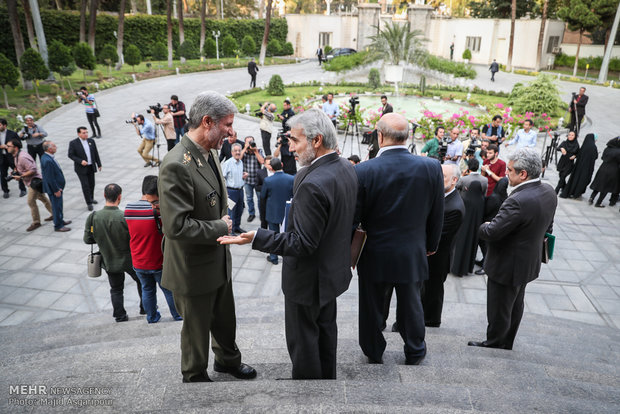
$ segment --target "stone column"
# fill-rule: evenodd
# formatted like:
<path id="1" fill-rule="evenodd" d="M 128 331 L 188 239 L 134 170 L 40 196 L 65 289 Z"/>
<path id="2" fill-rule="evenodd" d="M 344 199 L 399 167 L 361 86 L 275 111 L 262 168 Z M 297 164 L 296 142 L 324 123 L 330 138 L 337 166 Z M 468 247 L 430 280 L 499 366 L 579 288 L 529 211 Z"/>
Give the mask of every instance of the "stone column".
<path id="1" fill-rule="evenodd" d="M 373 42 L 367 37 L 376 35 L 378 27 L 380 23 L 381 5 L 377 4 L 357 4 L 358 12 L 358 23 L 357 46 L 358 52 L 363 50 Z"/>
<path id="2" fill-rule="evenodd" d="M 408 7 L 408 20 L 410 24 L 412 30 L 421 30 L 426 38 L 430 38 L 430 21 L 433 7 L 429 5 L 419 4 L 415 4 Z"/>

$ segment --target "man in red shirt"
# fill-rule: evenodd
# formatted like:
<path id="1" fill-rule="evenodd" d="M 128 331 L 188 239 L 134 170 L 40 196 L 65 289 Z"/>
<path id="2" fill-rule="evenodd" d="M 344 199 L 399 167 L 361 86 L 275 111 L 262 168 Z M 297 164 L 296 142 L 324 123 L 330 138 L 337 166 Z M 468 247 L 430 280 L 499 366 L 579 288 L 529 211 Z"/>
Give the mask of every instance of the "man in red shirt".
<path id="1" fill-rule="evenodd" d="M 130 247 L 133 267 L 142 285 L 142 300 L 148 323 L 157 323 L 162 316 L 157 310 L 157 296 L 156 285 L 160 286 L 168 304 L 170 312 L 174 320 L 179 321 L 183 319 L 176 310 L 172 293 L 161 285 L 163 257 L 161 246 L 163 236 L 161 226 L 161 222 L 159 214 L 159 200 L 157 184 L 158 176 L 151 175 L 144 177 L 142 187 L 142 198 L 138 201 L 127 205 L 124 216 L 127 223 L 130 236 Z"/>
<path id="2" fill-rule="evenodd" d="M 486 158 L 483 162 L 482 175 L 487 177 L 488 181 L 487 193 L 486 194 L 487 197 L 491 195 L 496 184 L 500 179 L 506 175 L 506 163 L 499 158 L 498 147 L 496 144 L 491 144 L 487 149 L 487 154 Z"/>

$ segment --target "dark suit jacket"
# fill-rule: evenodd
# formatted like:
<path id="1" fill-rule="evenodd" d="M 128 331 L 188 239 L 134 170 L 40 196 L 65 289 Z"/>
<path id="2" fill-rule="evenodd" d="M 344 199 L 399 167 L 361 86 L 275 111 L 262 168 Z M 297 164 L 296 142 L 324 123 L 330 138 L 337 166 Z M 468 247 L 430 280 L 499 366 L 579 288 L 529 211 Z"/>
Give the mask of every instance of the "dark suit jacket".
<path id="1" fill-rule="evenodd" d="M 8 165 L 12 167 L 14 165 L 13 156 L 9 154 L 7 150 L 0 150 L 0 164 L 1 166 L 4 161 Z M 19 139 L 19 137 L 16 132 L 8 129 L 6 130 L 5 145 L 10 140 L 14 138 Z"/>
<path id="2" fill-rule="evenodd" d="M 444 210 L 443 223 L 439 245 L 437 251 L 434 255 L 428 256 L 429 272 L 429 277 L 439 277 L 443 278 L 449 272 L 450 266 L 451 253 L 454 242 L 454 238 L 463 220 L 465 213 L 465 206 L 458 190 L 455 189 L 453 192 L 444 198 Z"/>
<path id="3" fill-rule="evenodd" d="M 89 166 L 80 165 L 83 160 L 87 161 L 87 157 L 79 137 L 69 142 L 68 157 L 74 161 L 74 169 L 77 174 L 82 175 L 89 173 L 91 170 L 96 172 L 98 167 L 102 166 L 95 141 L 91 138 L 87 139 L 91 154 L 91 158 L 92 164 Z"/>
<path id="4" fill-rule="evenodd" d="M 351 226 L 353 222 L 358 183 L 355 172 L 349 161 L 342 159 L 334 152 L 321 158 L 311 165 L 299 171 L 295 178 L 293 200 L 287 220 L 286 232 L 279 233 L 259 228 L 253 242 L 253 249 L 284 256 L 282 275 L 282 289 L 288 300 L 304 306 L 318 305 L 322 306 L 333 300 L 348 288 L 352 276 L 350 265 Z"/>
<path id="5" fill-rule="evenodd" d="M 54 193 L 61 189 L 64 189 L 66 183 L 65 180 L 64 175 L 60 167 L 54 159 L 49 154 L 45 153 L 41 156 L 41 167 L 43 182 L 43 189 L 51 198 Z"/>
<path id="6" fill-rule="evenodd" d="M 504 202 L 494 219 L 489 223 L 483 223 L 479 229 L 479 237 L 487 242 L 488 249 L 484 265 L 484 269 L 489 278 L 500 284 L 511 286 L 516 286 L 524 284 L 537 278 L 541 267 L 542 246 L 545 232 L 551 232 L 555 212 L 557 205 L 557 197 L 552 187 L 539 181 L 522 185 L 514 190 Z"/>
<path id="7" fill-rule="evenodd" d="M 248 64 L 248 73 L 252 75 L 255 75 L 259 70 L 256 63 L 257 62 L 251 61 Z"/>
<path id="8" fill-rule="evenodd" d="M 219 156 L 219 160 L 220 162 L 225 161 L 232 157 L 232 153 L 231 152 L 232 146 L 236 143 L 240 144 L 243 149 L 244 143 L 244 142 L 238 139 L 232 144 L 229 143 L 228 139 L 225 139 L 220 150 Z"/>
<path id="9" fill-rule="evenodd" d="M 412 155 L 405 149 L 392 149 L 383 153 L 378 157 L 355 166 L 359 181 L 358 201 L 356 211 L 356 222 L 361 222 L 363 229 L 367 231 L 367 240 L 358 264 L 358 275 L 374 282 L 407 283 L 418 282 L 428 278 L 427 251 L 436 251 L 440 240 L 443 219 L 444 203 L 444 193 L 443 176 L 440 164 L 437 160 Z"/>
<path id="10" fill-rule="evenodd" d="M 278 171 L 271 176 L 266 178 L 262 187 L 261 194 L 261 200 L 265 199 L 265 208 L 266 206 L 265 217 L 268 223 L 281 223 L 284 217 L 286 202 L 292 198 L 293 192 L 294 177 L 281 171 Z"/>
<path id="11" fill-rule="evenodd" d="M 588 96 L 584 94 L 580 99 L 578 103 L 576 105 L 575 103 L 576 110 L 579 115 L 584 115 L 585 113 L 585 106 L 587 105 L 588 101 Z M 569 103 L 569 108 L 573 109 L 573 98 Z"/>
<path id="12" fill-rule="evenodd" d="M 391 104 L 387 103 L 384 109 L 382 109 L 382 115 L 384 115 L 388 113 L 392 113 L 393 111 L 393 106 Z"/>
<path id="13" fill-rule="evenodd" d="M 189 296 L 206 294 L 217 289 L 231 278 L 231 258 L 229 246 L 221 245 L 216 241 L 218 237 L 228 234 L 227 224 L 221 219 L 227 212 L 227 193 L 216 150 L 211 150 L 220 178 L 219 182 L 214 170 L 186 134 L 179 143 L 166 156 L 161 164 L 158 184 L 163 234 L 164 232 L 163 248 L 164 258 L 162 280 L 162 286 L 178 294 Z"/>

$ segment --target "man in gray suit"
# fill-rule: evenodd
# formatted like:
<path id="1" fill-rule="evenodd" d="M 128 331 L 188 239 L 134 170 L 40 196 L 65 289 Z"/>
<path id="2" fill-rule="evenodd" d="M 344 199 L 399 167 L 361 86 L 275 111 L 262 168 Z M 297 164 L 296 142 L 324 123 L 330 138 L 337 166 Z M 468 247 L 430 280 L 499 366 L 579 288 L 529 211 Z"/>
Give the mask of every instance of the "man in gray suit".
<path id="1" fill-rule="evenodd" d="M 319 109 L 310 109 L 287 120 L 291 128 L 290 147 L 303 169 L 298 172 L 294 180 L 292 206 L 287 218 L 286 231 L 282 233 L 261 229 L 256 232 L 244 233 L 237 237 L 221 237 L 217 240 L 224 244 L 246 244 L 251 242 L 254 249 L 283 256 L 282 287 L 285 298 L 285 325 L 288 350 L 293 364 L 292 379 L 336 379 L 337 326 L 336 321 L 336 298 L 348 288 L 352 276 L 350 247 L 358 184 L 356 174 L 352 165 L 336 153 L 337 144 L 336 131 L 329 117 Z"/>
<path id="2" fill-rule="evenodd" d="M 166 156 L 161 166 L 159 178 L 160 207 L 164 237 L 163 244 L 164 259 L 163 263 L 162 286 L 173 292 L 174 301 L 183 321 L 181 336 L 181 366 L 184 382 L 211 382 L 207 372 L 210 338 L 213 338 L 212 348 L 215 355 L 214 371 L 228 373 L 240 379 L 253 379 L 257 374 L 253 368 L 241 362 L 241 354 L 235 342 L 236 330 L 235 310 L 231 277 L 231 256 L 228 246 L 218 245 L 216 239 L 232 231 L 232 222 L 227 213 L 227 192 L 216 150 L 220 149 L 224 139 L 234 134 L 232 124 L 237 110 L 232 102 L 219 93 L 208 91 L 197 96 L 189 114 L 189 130 L 182 139 Z"/>
<path id="3" fill-rule="evenodd" d="M 474 181 L 479 181 L 482 187 L 483 194 L 486 194 L 488 186 L 488 179 L 480 174 L 479 169 L 479 162 L 476 158 L 472 158 L 467 161 L 468 170 L 466 171 L 467 175 L 462 176 L 457 183 L 456 188 L 462 196 L 464 192 L 466 192 L 470 185 Z"/>
<path id="4" fill-rule="evenodd" d="M 542 167 L 540 155 L 533 148 L 521 148 L 508 158 L 507 173 L 509 183 L 514 189 L 492 221 L 484 223 L 480 226 L 479 237 L 487 241 L 488 245 L 487 255 L 484 264 L 484 270 L 488 276 L 487 297 L 487 314 L 488 322 L 486 341 L 470 341 L 467 345 L 481 347 L 511 349 L 523 314 L 525 289 L 527 284 L 538 277 L 541 265 L 542 249 L 545 232 L 551 232 L 558 198 L 550 185 L 541 183 L 540 176 Z"/>

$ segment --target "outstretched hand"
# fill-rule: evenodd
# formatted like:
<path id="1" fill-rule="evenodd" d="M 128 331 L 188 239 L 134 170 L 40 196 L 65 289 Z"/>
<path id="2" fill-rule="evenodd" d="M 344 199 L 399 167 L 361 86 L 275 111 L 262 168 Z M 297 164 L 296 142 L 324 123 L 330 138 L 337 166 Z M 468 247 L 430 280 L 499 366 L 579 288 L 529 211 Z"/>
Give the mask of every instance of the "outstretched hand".
<path id="1" fill-rule="evenodd" d="M 227 245 L 231 244 L 242 245 L 247 244 L 252 242 L 256 231 L 249 231 L 251 232 L 243 233 L 237 236 L 222 236 L 217 239 L 217 243 L 218 242 L 223 245 Z"/>

